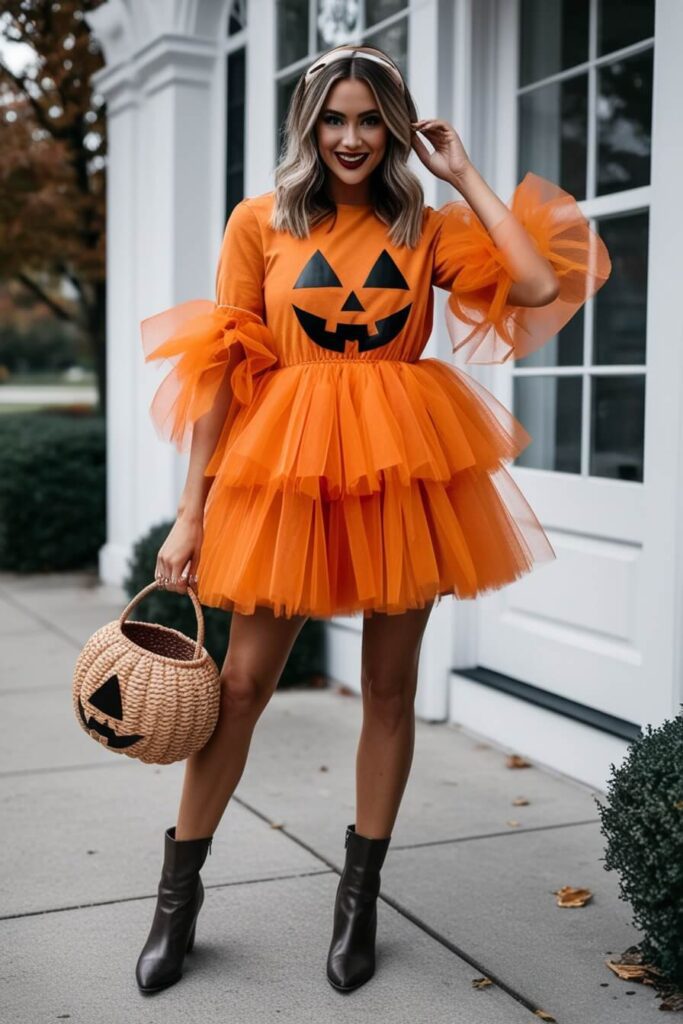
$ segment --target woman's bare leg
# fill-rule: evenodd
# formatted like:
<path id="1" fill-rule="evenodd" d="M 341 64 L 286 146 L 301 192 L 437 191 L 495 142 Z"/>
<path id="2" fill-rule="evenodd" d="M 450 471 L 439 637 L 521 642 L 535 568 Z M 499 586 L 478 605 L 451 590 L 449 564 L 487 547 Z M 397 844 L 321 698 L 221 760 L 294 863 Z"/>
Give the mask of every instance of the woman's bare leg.
<path id="1" fill-rule="evenodd" d="M 243 773 L 255 724 L 275 690 L 294 642 L 308 616 L 276 617 L 269 608 L 257 606 L 253 615 L 232 614 L 228 649 L 221 672 L 221 700 L 219 716 L 215 730 L 205 746 L 187 759 L 175 835 L 178 840 L 205 837 L 213 834 Z"/>
<path id="2" fill-rule="evenodd" d="M 412 609 L 402 614 L 391 615 L 375 613 L 363 621 L 361 684 L 363 705 L 363 723 L 356 755 L 356 831 L 367 838 L 383 838 L 391 835 L 412 763 L 415 727 L 414 710 L 419 655 L 424 632 L 434 601 L 422 609 Z"/>

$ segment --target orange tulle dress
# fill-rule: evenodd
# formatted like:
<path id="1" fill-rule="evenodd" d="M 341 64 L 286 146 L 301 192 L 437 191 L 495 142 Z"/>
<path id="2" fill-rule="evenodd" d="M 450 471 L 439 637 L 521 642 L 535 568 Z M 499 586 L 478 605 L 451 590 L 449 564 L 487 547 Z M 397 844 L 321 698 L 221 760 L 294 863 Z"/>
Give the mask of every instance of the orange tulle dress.
<path id="1" fill-rule="evenodd" d="M 248 615 L 265 605 L 277 616 L 400 613 L 450 594 L 463 599 L 496 590 L 556 556 L 543 528 L 505 466 L 532 441 L 524 427 L 488 390 L 463 371 L 436 358 L 420 357 L 433 328 L 433 285 L 448 290 L 446 317 L 453 350 L 464 349 L 468 363 L 492 363 L 529 354 L 553 336 L 609 276 L 611 265 L 604 243 L 588 224 L 572 195 L 545 179 L 528 172 L 508 205 L 560 278 L 560 295 L 543 307 L 514 307 L 506 301 L 513 279 L 509 261 L 464 199 L 424 209 L 422 238 L 416 249 L 394 245 L 372 206 L 341 205 L 303 240 L 269 227 L 273 192 L 245 199 L 234 208 L 227 223 L 217 271 L 216 300 L 191 300 L 142 321 L 144 359 L 170 361 L 149 411 L 160 437 L 189 452 L 195 422 L 211 409 L 220 389 L 230 384 L 233 398 L 205 474 L 213 478 L 205 505 L 203 539 L 197 570 L 197 592 L 201 603 Z"/>

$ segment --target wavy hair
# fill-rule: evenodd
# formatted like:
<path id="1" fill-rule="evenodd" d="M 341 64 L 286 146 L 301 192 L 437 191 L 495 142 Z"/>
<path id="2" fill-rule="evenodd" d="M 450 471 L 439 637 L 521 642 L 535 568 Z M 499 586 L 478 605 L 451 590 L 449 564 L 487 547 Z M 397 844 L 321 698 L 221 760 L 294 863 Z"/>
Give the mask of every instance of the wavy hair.
<path id="1" fill-rule="evenodd" d="M 285 230 L 298 238 L 307 237 L 311 228 L 331 214 L 336 215 L 336 205 L 324 192 L 325 168 L 318 149 L 315 126 L 330 87 L 340 79 L 353 78 L 365 81 L 374 94 L 378 108 L 388 130 L 386 149 L 382 160 L 370 176 L 370 198 L 376 214 L 388 227 L 390 240 L 397 245 L 417 246 L 422 230 L 424 195 L 420 181 L 407 165 L 411 149 L 411 122 L 418 119 L 416 105 L 405 83 L 403 93 L 389 71 L 376 62 L 350 56 L 335 60 L 320 70 L 307 84 L 303 73 L 297 84 L 289 105 L 285 126 L 285 149 L 275 170 L 274 203 L 270 223 L 275 230 Z M 391 57 L 378 47 L 360 46 L 356 48 L 380 54 L 392 63 Z M 348 44 L 333 49 L 348 49 Z"/>

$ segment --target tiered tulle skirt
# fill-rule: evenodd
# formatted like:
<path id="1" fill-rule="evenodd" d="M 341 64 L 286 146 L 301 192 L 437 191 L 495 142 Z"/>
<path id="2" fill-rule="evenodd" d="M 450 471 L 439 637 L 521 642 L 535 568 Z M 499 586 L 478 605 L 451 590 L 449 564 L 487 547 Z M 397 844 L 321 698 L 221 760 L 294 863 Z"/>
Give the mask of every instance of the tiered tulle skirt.
<path id="1" fill-rule="evenodd" d="M 399 613 L 451 594 L 466 599 L 503 587 L 555 555 L 545 532 L 503 464 L 520 453 L 532 439 L 522 426 L 489 391 L 464 373 L 434 358 L 411 362 L 383 360 L 314 361 L 272 369 L 257 378 L 252 402 L 238 407 L 223 432 L 206 472 L 216 474 L 205 508 L 204 537 L 198 569 L 198 594 L 202 603 L 249 615 L 259 604 L 271 608 L 276 616 Z"/>

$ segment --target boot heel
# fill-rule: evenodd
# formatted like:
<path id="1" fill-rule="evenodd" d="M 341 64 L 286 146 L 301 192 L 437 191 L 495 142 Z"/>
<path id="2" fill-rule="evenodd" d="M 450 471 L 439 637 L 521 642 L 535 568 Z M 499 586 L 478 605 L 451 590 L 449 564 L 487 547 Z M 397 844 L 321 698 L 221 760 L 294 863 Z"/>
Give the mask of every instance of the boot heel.
<path id="1" fill-rule="evenodd" d="M 187 953 L 191 952 L 194 946 L 196 926 L 196 920 L 188 937 L 188 940 L 186 950 Z"/>

